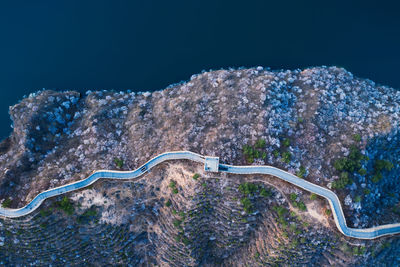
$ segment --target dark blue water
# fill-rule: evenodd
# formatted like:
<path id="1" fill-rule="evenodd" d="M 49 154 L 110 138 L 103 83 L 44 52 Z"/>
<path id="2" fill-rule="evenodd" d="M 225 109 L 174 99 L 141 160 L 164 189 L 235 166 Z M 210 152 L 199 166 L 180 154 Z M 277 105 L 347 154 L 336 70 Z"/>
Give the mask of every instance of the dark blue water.
<path id="1" fill-rule="evenodd" d="M 205 69 L 260 65 L 275 68 L 297 68 L 319 65 L 338 65 L 344 67 L 358 76 L 369 78 L 377 82 L 400 88 L 400 26 L 399 5 L 381 0 L 375 4 L 364 1 L 272 1 L 189 1 L 151 1 L 147 0 L 113 1 L 35 1 L 0 1 L 0 139 L 11 132 L 7 108 L 29 93 L 43 88 L 64 90 L 71 89 L 82 91 L 89 89 L 128 89 L 143 91 L 161 89 L 172 83 L 188 79 L 191 75 Z"/>

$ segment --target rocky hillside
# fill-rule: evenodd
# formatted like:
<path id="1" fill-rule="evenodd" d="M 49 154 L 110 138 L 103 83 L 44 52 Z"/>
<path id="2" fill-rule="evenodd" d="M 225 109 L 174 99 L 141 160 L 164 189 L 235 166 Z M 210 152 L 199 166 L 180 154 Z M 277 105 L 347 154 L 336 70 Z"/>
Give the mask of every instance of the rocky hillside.
<path id="1" fill-rule="evenodd" d="M 400 221 L 400 186 L 398 182 L 400 170 L 400 91 L 355 77 L 343 69 L 332 66 L 291 71 L 270 71 L 263 68 L 213 71 L 192 76 L 190 80 L 153 93 L 99 91 L 86 93 L 43 91 L 31 95 L 9 109 L 13 124 L 13 134 L 0 144 L 0 202 L 6 207 L 21 207 L 43 190 L 84 178 L 96 169 L 133 169 L 153 156 L 169 150 L 189 150 L 203 154 L 219 156 L 221 161 L 230 164 L 266 164 L 276 166 L 335 191 L 343 203 L 349 226 L 363 227 Z M 225 176 L 202 173 L 201 166 L 183 161 L 163 164 L 138 181 L 125 182 L 103 181 L 90 188 L 48 201 L 37 213 L 17 220 L 0 220 L 0 259 L 0 263 L 36 263 L 38 255 L 44 255 L 37 264 L 53 262 L 81 264 L 85 261 L 101 265 L 129 263 L 133 266 L 146 264 L 175 266 L 218 265 L 232 266 L 281 265 L 348 265 L 385 263 L 398 264 L 399 259 L 394 256 L 400 245 L 396 237 L 367 242 L 343 238 L 334 227 L 327 202 L 269 176 Z"/>

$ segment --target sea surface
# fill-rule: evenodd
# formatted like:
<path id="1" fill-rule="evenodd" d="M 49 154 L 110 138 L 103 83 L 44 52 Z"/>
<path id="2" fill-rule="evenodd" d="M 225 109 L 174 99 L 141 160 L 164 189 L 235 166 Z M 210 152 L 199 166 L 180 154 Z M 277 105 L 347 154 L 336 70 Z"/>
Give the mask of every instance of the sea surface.
<path id="1" fill-rule="evenodd" d="M 205 70 L 245 66 L 262 66 L 274 69 L 292 69 L 323 65 L 337 65 L 345 68 L 357 76 L 400 89 L 400 27 L 399 4 L 395 1 L 242 1 L 231 0 L 227 1 L 154 1 L 150 0 L 112 1 L 0 1 L 0 140 L 11 132 L 8 108 L 24 96 L 43 88 L 59 90 L 77 90 L 83 92 L 90 89 L 106 89 L 144 91 L 161 90 L 170 84 L 189 79 L 191 75 Z"/>

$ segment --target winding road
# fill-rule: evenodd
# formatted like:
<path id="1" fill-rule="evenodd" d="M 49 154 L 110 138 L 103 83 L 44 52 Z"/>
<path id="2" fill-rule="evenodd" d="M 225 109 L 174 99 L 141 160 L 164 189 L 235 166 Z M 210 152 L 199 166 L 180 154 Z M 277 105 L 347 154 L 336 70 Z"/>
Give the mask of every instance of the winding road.
<path id="1" fill-rule="evenodd" d="M 388 235 L 392 235 L 400 233 L 400 223 L 383 225 L 362 229 L 348 227 L 346 221 L 341 204 L 336 194 L 330 190 L 307 181 L 280 169 L 270 166 L 235 166 L 223 164 L 218 164 L 218 172 L 223 172 L 235 174 L 265 174 L 272 175 L 303 189 L 316 194 L 327 199 L 332 209 L 335 223 L 340 232 L 349 237 L 361 239 L 373 239 Z M 176 151 L 161 154 L 151 159 L 137 169 L 132 171 L 121 171 L 99 170 L 95 172 L 85 179 L 48 190 L 37 195 L 30 203 L 23 207 L 16 209 L 0 208 L 0 216 L 12 218 L 24 216 L 32 212 L 38 208 L 45 199 L 86 187 L 103 178 L 120 179 L 131 179 L 139 177 L 146 173 L 151 168 L 165 161 L 172 160 L 190 160 L 205 164 L 207 159 L 213 160 L 218 158 L 204 156 L 188 151 Z"/>

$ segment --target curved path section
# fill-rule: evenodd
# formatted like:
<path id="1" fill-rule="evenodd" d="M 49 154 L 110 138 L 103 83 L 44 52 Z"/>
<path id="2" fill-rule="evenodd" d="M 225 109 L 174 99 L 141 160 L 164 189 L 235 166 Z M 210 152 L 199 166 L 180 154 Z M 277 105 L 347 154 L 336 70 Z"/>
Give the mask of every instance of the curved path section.
<path id="1" fill-rule="evenodd" d="M 223 164 L 218 164 L 218 171 L 235 174 L 267 174 L 275 176 L 285 181 L 295 185 L 303 189 L 321 196 L 327 199 L 331 207 L 337 228 L 346 236 L 361 239 L 372 239 L 388 235 L 391 235 L 400 233 L 400 223 L 383 225 L 370 228 L 360 229 L 348 227 L 346 222 L 341 204 L 336 194 L 330 190 L 307 181 L 287 172 L 271 166 L 235 166 Z M 15 218 L 26 215 L 38 208 L 45 199 L 89 186 L 101 178 L 124 179 L 132 179 L 140 176 L 144 174 L 153 167 L 167 160 L 180 160 L 185 159 L 202 163 L 206 163 L 206 159 L 211 158 L 187 151 L 177 151 L 175 152 L 169 152 L 161 154 L 153 158 L 135 170 L 131 171 L 118 171 L 100 170 L 95 172 L 88 177 L 86 179 L 44 191 L 36 196 L 30 203 L 23 207 L 18 209 L 14 209 L 0 208 L 0 216 Z"/>

